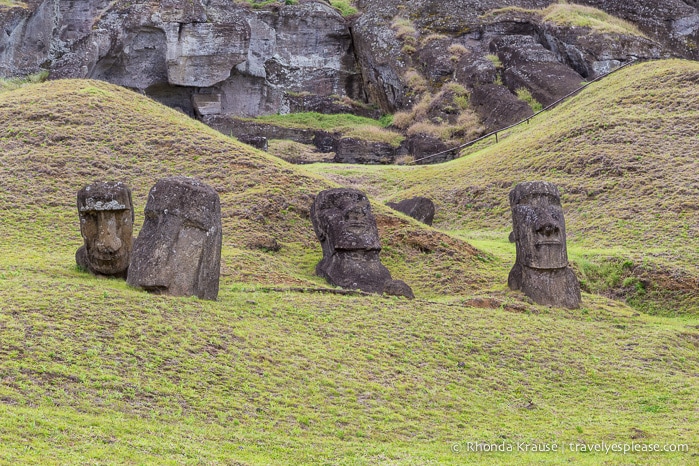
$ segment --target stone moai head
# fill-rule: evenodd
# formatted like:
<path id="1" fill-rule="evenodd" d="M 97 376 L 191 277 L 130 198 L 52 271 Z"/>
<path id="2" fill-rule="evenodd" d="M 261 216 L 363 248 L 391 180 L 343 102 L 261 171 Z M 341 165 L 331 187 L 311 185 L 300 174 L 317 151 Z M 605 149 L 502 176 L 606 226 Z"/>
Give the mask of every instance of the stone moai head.
<path id="1" fill-rule="evenodd" d="M 222 238 L 221 216 L 219 196 L 214 189 L 192 178 L 180 177 L 160 179 L 150 191 L 144 213 L 145 217 L 143 226 L 135 242 L 127 282 L 132 285 L 153 293 L 177 296 L 196 296 L 203 299 L 215 300 L 218 295 Z"/>
<path id="2" fill-rule="evenodd" d="M 332 284 L 346 288 L 381 293 L 386 282 L 391 279 L 389 271 L 380 263 L 379 254 L 381 248 L 377 225 L 368 200 L 364 193 L 357 190 L 340 188 L 322 191 L 316 197 L 311 209 L 311 218 L 316 235 L 322 246 L 323 258 L 316 267 L 316 273 L 325 278 Z"/>
<path id="3" fill-rule="evenodd" d="M 80 221 L 81 234 L 84 240 L 84 246 L 78 249 L 76 253 L 76 263 L 93 274 L 126 278 L 133 242 L 132 236 L 134 215 L 130 189 L 124 184 L 120 182 L 96 182 L 81 189 L 77 195 L 77 205 Z"/>
<path id="4" fill-rule="evenodd" d="M 508 277 L 508 286 L 514 290 L 519 290 L 539 304 L 571 308 L 578 308 L 581 300 L 579 283 L 568 263 L 566 244 L 566 233 L 563 212 L 557 187 L 551 183 L 538 181 L 518 184 L 509 194 L 513 223 L 513 231 L 510 237 L 516 244 L 516 261 Z"/>
<path id="5" fill-rule="evenodd" d="M 370 204 L 365 194 L 357 190 L 340 188 L 322 191 L 316 197 L 311 209 L 311 215 L 315 232 L 325 251 L 343 250 L 380 251 L 381 248 L 376 220 L 371 210 Z"/>
<path id="6" fill-rule="evenodd" d="M 513 234 L 516 245 L 516 262 L 524 266 L 539 269 L 554 269 L 568 266 L 565 225 L 563 212 L 557 187 L 551 183 L 538 181 L 518 184 L 509 194 L 513 223 Z"/>

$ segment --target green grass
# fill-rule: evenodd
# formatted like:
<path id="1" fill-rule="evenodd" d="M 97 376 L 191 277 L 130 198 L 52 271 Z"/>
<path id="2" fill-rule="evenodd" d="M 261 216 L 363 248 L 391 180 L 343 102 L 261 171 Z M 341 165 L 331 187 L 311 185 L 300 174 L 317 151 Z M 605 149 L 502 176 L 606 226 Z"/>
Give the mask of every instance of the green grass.
<path id="1" fill-rule="evenodd" d="M 358 13 L 358 9 L 354 6 L 352 1 L 348 0 L 330 0 L 330 4 L 340 12 L 345 17 L 354 15 Z"/>
<path id="2" fill-rule="evenodd" d="M 13 7 L 26 8 L 27 4 L 24 2 L 19 1 L 15 0 L 0 0 L 0 7 Z"/>
<path id="3" fill-rule="evenodd" d="M 355 167 L 323 165 L 308 168 L 320 174 L 330 174 L 334 181 L 370 190 L 382 201 L 392 201 L 418 195 L 430 196 L 437 204 L 436 228 L 448 231 L 497 231 L 505 240 L 511 227 L 508 193 L 516 182 L 540 179 L 556 183 L 562 190 L 570 244 L 581 249 L 624 249 L 619 261 L 629 260 L 638 265 L 633 271 L 636 277 L 651 282 L 647 293 L 632 302 L 640 310 L 671 315 L 699 312 L 699 295 L 696 284 L 699 277 L 699 225 L 697 221 L 699 174 L 695 154 L 699 148 L 699 140 L 696 136 L 696 107 L 699 103 L 699 87 L 695 84 L 699 71 L 699 64 L 685 61 L 662 61 L 631 67 L 591 86 L 577 97 L 522 126 L 500 135 L 500 143 L 495 145 L 493 140 L 484 148 L 449 163 L 424 167 Z"/>
<path id="4" fill-rule="evenodd" d="M 605 34 L 619 34 L 640 37 L 646 37 L 634 24 L 613 16 L 603 11 L 593 7 L 563 2 L 559 2 L 542 9 L 528 9 L 520 7 L 506 7 L 493 10 L 485 16 L 496 16 L 511 13 L 518 13 L 532 15 L 543 21 L 566 27 L 582 27 L 587 28 L 596 33 Z"/>
<path id="5" fill-rule="evenodd" d="M 610 15 L 605 12 L 595 8 L 587 6 L 572 4 L 565 4 L 559 3 L 554 4 L 543 10 L 543 17 L 544 21 L 551 22 L 558 25 L 566 26 L 585 27 L 599 33 L 605 33 L 622 34 L 634 36 L 645 37 L 636 26 L 628 22 Z"/>
<path id="6" fill-rule="evenodd" d="M 0 93 L 14 90 L 27 85 L 40 83 L 45 81 L 48 77 L 48 71 L 43 71 L 41 72 L 26 76 L 9 78 L 0 78 Z"/>
<path id="7" fill-rule="evenodd" d="M 541 111 L 543 107 L 538 101 L 534 98 L 529 90 L 525 88 L 519 88 L 516 90 L 516 94 L 519 99 L 527 103 L 535 113 Z"/>
<path id="8" fill-rule="evenodd" d="M 441 167 L 376 168 L 352 166 L 313 168 L 331 180 L 250 148 L 135 93 L 101 82 L 63 80 L 28 86 L 0 95 L 0 447 L 0 464 L 564 464 L 691 464 L 699 450 L 698 370 L 699 320 L 692 312 L 671 318 L 650 316 L 609 298 L 584 292 L 582 309 L 571 311 L 541 307 L 506 289 L 505 280 L 515 252 L 507 240 L 507 214 L 498 201 L 509 189 L 502 181 L 514 174 L 526 178 L 541 151 L 565 164 L 564 154 L 585 150 L 577 140 L 557 147 L 562 132 L 570 137 L 593 110 L 573 117 L 570 107 L 559 109 L 563 123 L 544 119 L 501 145 Z M 78 188 L 97 179 L 120 179 L 132 186 L 138 231 L 147 194 L 156 179 L 173 174 L 196 176 L 215 187 L 221 196 L 224 230 L 221 287 L 218 302 L 155 296 L 128 287 L 123 281 L 97 278 L 76 270 L 73 254 L 81 243 L 74 201 Z M 290 287 L 327 288 L 312 272 L 321 254 L 307 214 L 312 194 L 350 180 L 371 194 L 384 248 L 381 258 L 394 275 L 415 288 L 417 300 L 276 291 Z M 690 236 L 682 250 L 661 237 L 668 214 L 648 223 L 664 206 L 641 218 L 657 236 L 652 248 L 641 238 L 615 249 L 599 239 L 623 239 L 636 224 L 619 225 L 615 216 L 625 208 L 618 199 L 605 212 L 610 228 L 589 245 L 578 232 L 589 220 L 591 231 L 605 225 L 600 218 L 582 218 L 576 209 L 588 207 L 562 182 L 572 238 L 571 258 L 592 288 L 608 279 L 620 286 L 636 287 L 625 273 L 642 262 L 606 266 L 599 258 L 609 255 L 687 253 L 695 246 Z M 655 122 L 682 130 L 683 112 L 693 112 L 691 65 L 670 62 L 634 70 L 634 87 L 646 92 L 642 101 Z M 630 455 L 454 452 L 453 444 L 517 442 L 687 443 L 691 452 Z M 379 204 L 417 191 L 430 192 L 438 202 L 437 227 L 456 231 L 452 234 L 423 226 Z M 616 113 L 639 118 L 629 107 L 635 101 L 619 82 L 606 98 L 599 85 L 590 86 L 607 122 L 614 123 Z M 675 94 L 685 104 L 660 115 L 648 92 L 667 93 L 669 67 L 676 75 Z M 270 236 L 283 245 L 279 252 L 262 251 L 253 245 Z M 653 163 L 647 167 L 664 182 L 674 182 Z M 668 155 L 687 184 L 693 176 Z M 594 110 L 585 93 L 575 105 Z M 516 148 L 521 160 L 503 160 Z M 632 207 L 651 205 L 638 195 Z M 689 272 L 690 256 L 677 262 Z M 648 145 L 651 131 L 639 142 Z"/>
<path id="9" fill-rule="evenodd" d="M 351 137 L 390 144 L 397 148 L 404 139 L 404 135 L 384 128 L 391 125 L 393 119 L 389 116 L 385 116 L 378 120 L 358 116 L 350 114 L 323 114 L 315 112 L 303 112 L 278 115 L 272 115 L 262 116 L 249 120 L 283 127 L 326 131 L 340 133 L 344 136 Z"/>

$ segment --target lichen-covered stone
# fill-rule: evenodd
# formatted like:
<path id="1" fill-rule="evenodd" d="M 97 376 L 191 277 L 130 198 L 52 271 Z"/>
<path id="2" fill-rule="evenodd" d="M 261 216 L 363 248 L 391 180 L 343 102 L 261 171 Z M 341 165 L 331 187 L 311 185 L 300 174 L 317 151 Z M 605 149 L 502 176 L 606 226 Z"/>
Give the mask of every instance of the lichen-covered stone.
<path id="1" fill-rule="evenodd" d="M 404 297 L 410 299 L 414 299 L 414 294 L 410 286 L 401 280 L 390 280 L 385 283 L 383 291 L 383 295 L 393 296 L 397 296 Z"/>

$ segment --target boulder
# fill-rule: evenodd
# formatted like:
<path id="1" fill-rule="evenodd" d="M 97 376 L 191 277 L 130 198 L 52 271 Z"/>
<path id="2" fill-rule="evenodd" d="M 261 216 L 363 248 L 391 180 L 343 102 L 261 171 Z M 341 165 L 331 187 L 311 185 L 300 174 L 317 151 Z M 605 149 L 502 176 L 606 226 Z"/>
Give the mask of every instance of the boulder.
<path id="1" fill-rule="evenodd" d="M 268 139 L 263 136 L 243 136 L 237 139 L 243 143 L 250 145 L 260 150 L 267 151 L 268 149 Z"/>
<path id="2" fill-rule="evenodd" d="M 383 291 L 383 295 L 404 297 L 410 299 L 414 299 L 415 297 L 411 287 L 401 280 L 390 280 L 385 283 Z"/>
<path id="3" fill-rule="evenodd" d="M 389 202 L 386 205 L 415 219 L 423 223 L 431 226 L 435 215 L 435 205 L 430 199 L 423 197 L 414 197 L 416 198 L 407 199 L 397 203 Z"/>

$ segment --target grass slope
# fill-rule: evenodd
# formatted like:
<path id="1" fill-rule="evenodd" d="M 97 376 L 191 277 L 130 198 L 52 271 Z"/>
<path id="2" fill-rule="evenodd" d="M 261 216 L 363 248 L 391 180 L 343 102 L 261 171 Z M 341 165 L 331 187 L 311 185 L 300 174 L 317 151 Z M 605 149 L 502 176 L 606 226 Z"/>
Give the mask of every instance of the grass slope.
<path id="1" fill-rule="evenodd" d="M 99 179 L 122 180 L 132 188 L 136 212 L 142 213 L 147 193 L 158 178 L 174 175 L 194 176 L 212 185 L 221 195 L 224 233 L 223 272 L 227 282 L 262 285 L 325 285 L 312 271 L 322 254 L 307 214 L 314 194 L 333 185 L 322 178 L 299 170 L 294 166 L 235 141 L 179 113 L 120 88 L 99 82 L 55 81 L 0 95 L 0 147 L 3 151 L 0 176 L 0 204 L 10 208 L 4 212 L 3 233 L 9 249 L 26 237 L 27 219 L 34 221 L 30 234 L 45 249 L 62 247 L 54 265 L 60 269 L 72 266 L 70 257 L 81 242 L 75 207 L 75 193 L 84 185 Z M 417 290 L 427 294 L 444 291 L 473 291 L 485 281 L 481 277 L 488 274 L 472 247 L 405 218 L 399 218 L 390 210 L 378 204 L 375 208 L 383 235 L 387 262 L 394 265 L 396 277 L 415 284 Z M 448 269 L 449 283 L 442 283 L 433 277 L 436 268 Z M 456 251 L 447 261 L 439 260 L 445 249 L 443 242 Z M 283 247 L 277 254 L 264 249 L 274 239 Z M 136 215 L 136 226 L 140 226 L 143 215 Z M 407 236 L 412 238 L 409 245 L 401 239 Z"/>
<path id="2" fill-rule="evenodd" d="M 507 194 L 516 183 L 529 180 L 553 181 L 561 188 L 572 257 L 589 290 L 625 297 L 640 310 L 661 314 L 699 314 L 699 138 L 696 133 L 699 113 L 699 63 L 683 61 L 661 61 L 630 67 L 590 87 L 577 97 L 509 133 L 501 142 L 446 164 L 414 167 L 371 167 L 318 165 L 310 169 L 340 183 L 365 188 L 380 200 L 395 200 L 417 195 L 426 195 L 437 203 L 436 227 L 454 232 L 505 261 L 501 270 L 505 273 L 515 251 L 506 241 L 511 225 Z"/>
<path id="3" fill-rule="evenodd" d="M 459 239 L 420 226 L 375 204 L 389 268 L 419 291 L 417 300 L 270 291 L 271 286 L 326 286 L 311 273 L 320 255 L 306 213 L 309 196 L 332 183 L 265 154 L 253 150 L 138 95 L 108 84 L 86 81 L 61 81 L 26 87 L 0 96 L 0 423 L 0 464 L 512 464 L 601 464 L 690 464 L 699 452 L 699 379 L 699 319 L 644 316 L 620 303 L 586 293 L 584 309 L 571 312 L 534 306 L 505 289 L 500 277 L 507 267 L 498 250 L 484 256 Z M 224 216 L 223 278 L 218 302 L 154 296 L 128 287 L 123 281 L 96 278 L 76 270 L 72 256 L 80 241 L 74 203 L 76 189 L 97 178 L 123 179 L 133 187 L 138 223 L 148 189 L 157 178 L 171 174 L 199 176 L 220 191 Z M 471 442 L 511 442 L 602 443 L 687 443 L 690 452 L 622 455 L 591 453 L 471 453 L 453 448 Z M 274 254 L 247 244 L 276 237 L 284 247 Z"/>

